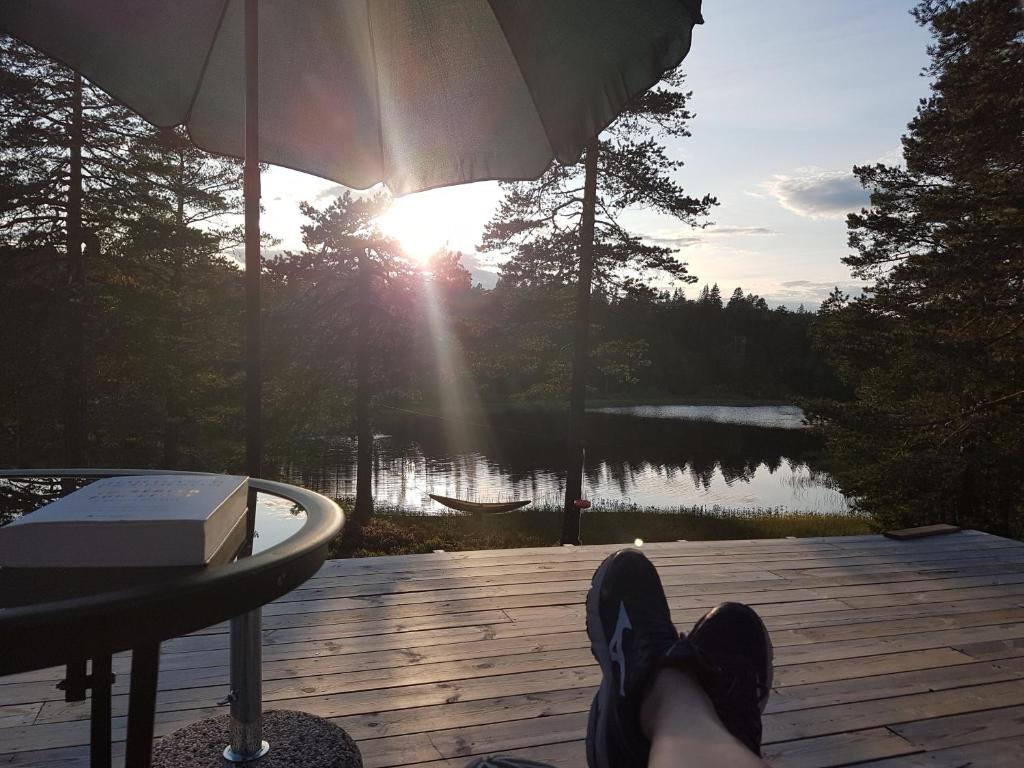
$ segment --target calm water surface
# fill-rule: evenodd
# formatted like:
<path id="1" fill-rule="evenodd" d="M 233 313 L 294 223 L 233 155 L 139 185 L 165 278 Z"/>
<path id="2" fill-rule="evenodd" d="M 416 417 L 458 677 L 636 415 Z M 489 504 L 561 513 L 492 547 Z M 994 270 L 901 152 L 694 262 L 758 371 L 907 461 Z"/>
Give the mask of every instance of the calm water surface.
<path id="1" fill-rule="evenodd" d="M 588 414 L 588 443 L 584 495 L 597 505 L 615 503 L 665 507 L 692 506 L 843 513 L 848 509 L 847 501 L 828 476 L 816 468 L 821 446 L 803 427 L 803 414 L 794 406 L 669 406 L 596 409 Z M 445 509 L 428 498 L 428 493 L 482 501 L 532 499 L 537 503 L 561 504 L 565 481 L 562 415 L 550 411 L 515 411 L 472 424 L 472 429 L 452 430 L 447 420 L 434 416 L 401 414 L 378 424 L 373 479 L 375 500 L 410 511 L 441 512 Z M 349 437 L 310 439 L 307 449 L 282 466 L 283 479 L 335 497 L 355 496 L 355 443 Z"/>
<path id="2" fill-rule="evenodd" d="M 795 406 L 786 405 L 766 406 L 675 405 L 662 405 L 596 408 L 593 412 L 625 415 L 643 418 L 652 418 L 725 424 L 732 424 L 775 429 L 802 429 L 806 427 L 802 410 Z"/>

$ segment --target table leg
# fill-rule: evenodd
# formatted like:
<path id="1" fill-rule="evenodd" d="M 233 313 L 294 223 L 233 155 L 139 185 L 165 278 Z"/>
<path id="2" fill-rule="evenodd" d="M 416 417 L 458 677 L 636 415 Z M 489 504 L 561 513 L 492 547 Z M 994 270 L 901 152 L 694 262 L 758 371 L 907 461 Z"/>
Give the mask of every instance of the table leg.
<path id="1" fill-rule="evenodd" d="M 150 768 L 151 762 L 157 688 L 160 646 L 158 642 L 134 648 L 132 652 L 132 658 L 126 753 L 126 766 L 133 768 Z"/>
<path id="2" fill-rule="evenodd" d="M 232 700 L 231 708 L 230 741 L 223 754 L 226 760 L 236 763 L 251 762 L 267 754 L 270 745 L 262 738 L 262 656 L 261 610 L 256 609 L 231 620 L 231 664 L 230 669 Z"/>
<path id="3" fill-rule="evenodd" d="M 92 659 L 91 685 L 90 752 L 90 768 L 110 768 L 112 760 L 111 737 L 111 700 L 112 662 L 110 656 L 103 656 Z"/>

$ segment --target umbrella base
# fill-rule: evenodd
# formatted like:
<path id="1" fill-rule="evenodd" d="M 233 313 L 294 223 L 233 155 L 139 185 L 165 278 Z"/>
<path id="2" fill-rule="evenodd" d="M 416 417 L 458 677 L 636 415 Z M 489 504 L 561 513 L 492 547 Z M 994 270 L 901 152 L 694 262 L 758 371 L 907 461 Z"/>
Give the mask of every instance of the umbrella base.
<path id="1" fill-rule="evenodd" d="M 263 713 L 262 730 L 271 748 L 262 757 L 250 759 L 242 764 L 268 768 L 362 768 L 361 754 L 356 744 L 343 729 L 327 720 L 307 713 L 278 710 Z M 226 760 L 224 746 L 229 741 L 230 715 L 221 715 L 191 724 L 156 741 L 153 748 L 153 768 L 229 768 L 240 764 Z"/>

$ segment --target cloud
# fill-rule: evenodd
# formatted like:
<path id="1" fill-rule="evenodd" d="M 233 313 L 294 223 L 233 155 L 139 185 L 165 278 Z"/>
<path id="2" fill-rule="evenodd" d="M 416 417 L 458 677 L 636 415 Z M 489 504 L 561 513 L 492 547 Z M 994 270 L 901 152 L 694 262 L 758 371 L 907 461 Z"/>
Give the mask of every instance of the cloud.
<path id="1" fill-rule="evenodd" d="M 336 184 L 319 191 L 316 195 L 315 199 L 320 200 L 337 197 L 342 195 L 350 189 L 340 184 Z"/>
<path id="2" fill-rule="evenodd" d="M 705 242 L 705 237 L 688 235 L 686 236 L 646 236 L 642 239 L 658 244 L 673 246 L 679 248 L 683 248 Z"/>
<path id="3" fill-rule="evenodd" d="M 766 289 L 765 298 L 771 306 L 784 305 L 792 308 L 802 303 L 808 308 L 813 308 L 819 305 L 832 291 L 835 287 L 839 287 L 841 291 L 852 296 L 861 295 L 864 286 L 859 283 L 853 283 L 846 281 L 828 281 L 792 280 L 779 283 L 778 287 Z"/>
<path id="4" fill-rule="evenodd" d="M 761 236 L 778 234 L 776 231 L 763 227 L 726 226 L 714 226 L 699 230 L 693 230 L 689 229 L 680 234 L 670 233 L 662 233 L 645 236 L 644 239 L 650 242 L 682 248 L 709 242 L 709 239 L 718 236 Z"/>
<path id="5" fill-rule="evenodd" d="M 775 231 L 764 227 L 747 227 L 724 226 L 720 227 L 712 227 L 705 230 L 705 234 L 716 235 L 772 235 L 779 234 Z"/>
<path id="6" fill-rule="evenodd" d="M 842 218 L 848 213 L 868 205 L 868 192 L 861 187 L 859 181 L 848 171 L 827 171 L 815 168 L 805 168 L 790 174 L 779 174 L 759 185 L 763 189 L 783 207 L 800 216 L 813 219 Z"/>

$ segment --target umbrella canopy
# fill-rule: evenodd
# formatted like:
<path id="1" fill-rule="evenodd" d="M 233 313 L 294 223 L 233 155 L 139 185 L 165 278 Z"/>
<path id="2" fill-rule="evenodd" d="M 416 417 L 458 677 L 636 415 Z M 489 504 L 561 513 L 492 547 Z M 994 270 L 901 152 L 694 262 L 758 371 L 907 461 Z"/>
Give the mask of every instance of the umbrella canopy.
<path id="1" fill-rule="evenodd" d="M 678 65 L 689 50 L 692 25 L 700 22 L 699 0 L 302 0 L 259 0 L 259 160 L 321 176 L 358 189 L 384 181 L 395 194 L 486 179 L 536 179 L 553 160 L 576 163 L 587 140 L 612 121 L 629 100 L 655 83 L 663 72 Z M 245 79 L 244 0 L 18 0 L 0 5 L 0 29 L 63 61 L 158 127 L 186 125 L 193 142 L 208 151 L 242 157 L 245 152 Z"/>

